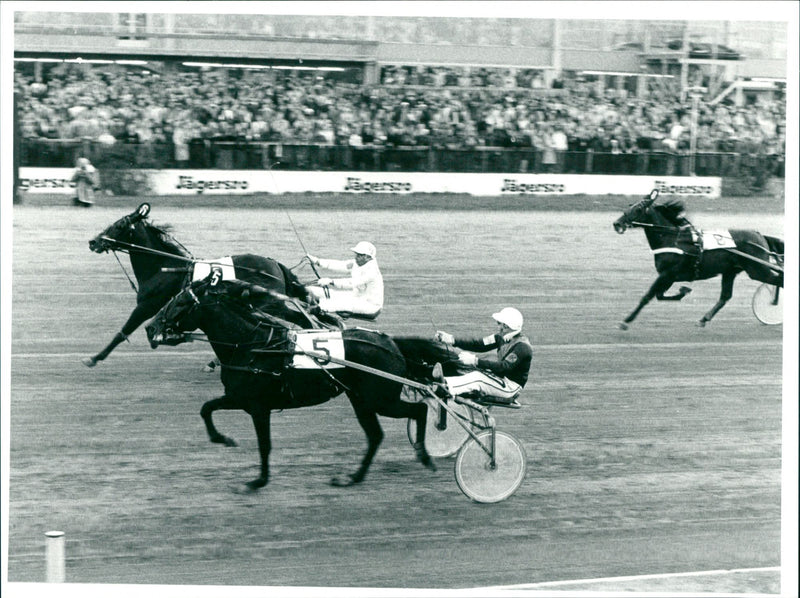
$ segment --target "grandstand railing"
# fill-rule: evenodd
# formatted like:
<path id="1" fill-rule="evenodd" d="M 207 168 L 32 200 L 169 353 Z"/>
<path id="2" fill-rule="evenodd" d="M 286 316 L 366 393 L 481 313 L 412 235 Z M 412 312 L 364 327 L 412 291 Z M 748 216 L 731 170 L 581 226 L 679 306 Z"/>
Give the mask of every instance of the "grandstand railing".
<path id="1" fill-rule="evenodd" d="M 743 176 L 785 177 L 784 155 L 762 153 L 746 154 L 734 152 L 640 151 L 628 153 L 614 153 L 579 150 L 550 153 L 536 148 L 477 147 L 465 148 L 369 145 L 360 147 L 303 143 L 243 142 L 196 140 L 189 144 L 188 159 L 176 159 L 176 147 L 170 143 L 116 143 L 111 146 L 92 141 L 23 139 L 20 148 L 20 167 L 73 167 L 78 156 L 88 157 L 99 169 L 185 169 L 258 170 L 264 169 L 395 172 L 621 174 L 629 175 L 738 177 Z"/>

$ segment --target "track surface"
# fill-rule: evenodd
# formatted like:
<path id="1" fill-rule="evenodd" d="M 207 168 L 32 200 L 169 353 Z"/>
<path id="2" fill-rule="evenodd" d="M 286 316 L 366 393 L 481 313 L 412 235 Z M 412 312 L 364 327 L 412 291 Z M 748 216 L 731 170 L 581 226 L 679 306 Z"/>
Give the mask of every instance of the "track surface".
<path id="1" fill-rule="evenodd" d="M 521 309 L 536 352 L 522 411 L 495 410 L 499 428 L 520 438 L 528 454 L 528 473 L 519 491 L 503 504 L 473 504 L 457 489 L 451 459 L 441 459 L 434 474 L 415 461 L 403 421 L 382 418 L 386 438 L 364 485 L 351 490 L 329 487 L 330 476 L 356 467 L 366 443 L 345 396 L 316 407 L 273 414 L 272 483 L 258 495 L 238 495 L 231 488 L 257 474 L 256 434 L 243 412 L 217 412 L 218 427 L 241 442 L 238 449 L 209 444 L 198 412 L 203 401 L 222 394 L 218 376 L 200 372 L 211 351 L 202 343 L 150 350 L 142 329 L 94 370 L 80 365 L 80 358 L 98 351 L 120 327 L 134 306 L 134 294 L 112 255 L 91 255 L 86 241 L 137 205 L 109 208 L 14 206 L 11 435 L 8 580 L 44 581 L 44 531 L 66 531 L 68 582 L 352 587 L 460 588 L 677 572 L 772 567 L 780 564 L 781 413 L 781 327 L 760 326 L 749 308 L 757 283 L 739 275 L 732 300 L 705 330 L 693 326 L 719 294 L 719 280 L 698 282 L 682 303 L 651 303 L 627 333 L 616 328 L 655 277 L 642 231 L 616 235 L 610 225 L 619 212 L 466 212 L 306 211 L 291 214 L 304 243 L 316 255 L 347 257 L 346 249 L 364 237 L 376 243 L 386 283 L 387 304 L 375 327 L 390 334 L 482 334 L 495 328 L 489 314 L 507 304 Z M 294 266 L 303 253 L 284 211 L 176 208 L 152 200 L 151 220 L 174 225 L 174 235 L 200 259 L 253 251 Z M 704 215 L 694 219 L 700 228 L 745 227 L 782 235 L 782 215 Z M 712 577 L 704 591 L 779 592 L 776 580 L 760 578 L 733 590 Z"/>

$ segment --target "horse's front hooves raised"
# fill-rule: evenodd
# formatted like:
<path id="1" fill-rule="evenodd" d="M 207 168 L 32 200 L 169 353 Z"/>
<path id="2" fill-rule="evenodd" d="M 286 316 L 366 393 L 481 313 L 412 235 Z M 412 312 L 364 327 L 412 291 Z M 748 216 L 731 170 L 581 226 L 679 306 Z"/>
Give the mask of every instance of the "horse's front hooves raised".
<path id="1" fill-rule="evenodd" d="M 333 477 L 330 481 L 330 485 L 336 487 L 348 487 L 353 486 L 363 481 L 363 478 L 360 478 L 354 475 L 346 475 L 342 476 L 337 476 Z"/>
<path id="2" fill-rule="evenodd" d="M 619 325 L 619 329 L 624 331 L 628 330 L 629 327 L 627 323 L 623 322 L 622 321 Z"/>
<path id="3" fill-rule="evenodd" d="M 696 323 L 696 326 L 699 327 L 704 328 L 706 325 L 708 320 L 702 319 Z"/>
<path id="4" fill-rule="evenodd" d="M 84 365 L 88 367 L 92 367 L 96 366 L 97 362 L 97 360 L 93 358 L 89 357 L 84 358 L 80 360 Z"/>
<path id="5" fill-rule="evenodd" d="M 682 297 L 692 292 L 692 288 L 687 286 L 681 286 L 679 290 L 679 294 L 680 293 Z"/>

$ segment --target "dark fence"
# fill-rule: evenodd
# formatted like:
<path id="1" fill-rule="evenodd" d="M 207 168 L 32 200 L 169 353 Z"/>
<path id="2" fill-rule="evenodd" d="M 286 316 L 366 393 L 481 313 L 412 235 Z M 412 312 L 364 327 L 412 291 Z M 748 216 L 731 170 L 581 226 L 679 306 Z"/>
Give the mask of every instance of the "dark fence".
<path id="1" fill-rule="evenodd" d="M 178 152 L 182 159 L 177 159 L 174 144 L 135 144 L 117 143 L 110 146 L 88 141 L 40 140 L 23 139 L 21 145 L 21 166 L 42 167 L 73 167 L 78 156 L 86 156 L 100 169 L 165 169 L 169 168 L 258 170 L 270 168 L 278 170 L 416 172 L 608 174 L 626 175 L 747 177 L 757 182 L 773 177 L 785 177 L 784 156 L 775 154 L 745 154 L 730 152 L 703 152 L 692 155 L 688 152 L 642 151 L 631 153 L 606 153 L 589 150 L 557 152 L 554 158 L 535 148 L 480 147 L 459 149 L 410 146 L 368 146 L 358 147 L 327 145 L 199 140 L 190 143 L 187 152 Z"/>

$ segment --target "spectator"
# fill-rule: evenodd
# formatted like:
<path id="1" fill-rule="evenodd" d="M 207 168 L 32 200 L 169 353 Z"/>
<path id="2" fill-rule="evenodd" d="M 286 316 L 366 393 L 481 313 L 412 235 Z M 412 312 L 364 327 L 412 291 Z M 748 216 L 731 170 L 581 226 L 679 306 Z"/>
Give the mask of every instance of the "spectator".
<path id="1" fill-rule="evenodd" d="M 367 86 L 275 71 L 252 71 L 239 78 L 218 76 L 218 71 L 186 72 L 165 68 L 162 74 L 146 74 L 102 67 L 61 65 L 48 71 L 40 82 L 17 71 L 14 86 L 20 93 L 20 128 L 24 138 L 101 140 L 118 144 L 141 143 L 152 150 L 152 160 L 157 159 L 156 144 L 174 145 L 175 162 L 185 164 L 185 146 L 208 140 L 265 141 L 284 143 L 308 143 L 315 139 L 328 145 L 346 145 L 358 133 L 364 146 L 384 143 L 415 146 L 470 147 L 479 146 L 530 147 L 536 142 L 547 151 L 547 168 L 583 173 L 587 157 L 571 153 L 593 147 L 593 171 L 608 170 L 603 163 L 606 152 L 639 152 L 639 168 L 648 157 L 645 151 L 662 150 L 674 154 L 688 150 L 691 101 L 681 101 L 679 92 L 664 79 L 653 80 L 657 86 L 649 97 L 625 100 L 615 93 L 598 95 L 593 81 L 564 77 L 558 97 L 543 96 L 536 90 L 541 71 L 528 69 L 424 67 L 385 67 L 382 74 L 384 85 Z M 782 157 L 786 143 L 781 132 L 785 117 L 784 102 L 761 103 L 737 108 L 720 104 L 712 107 L 700 102 L 698 148 L 735 152 L 741 140 L 747 140 L 749 150 Z M 540 130 L 550 131 L 547 142 L 534 139 Z"/>

